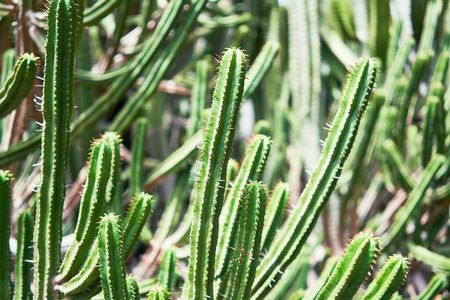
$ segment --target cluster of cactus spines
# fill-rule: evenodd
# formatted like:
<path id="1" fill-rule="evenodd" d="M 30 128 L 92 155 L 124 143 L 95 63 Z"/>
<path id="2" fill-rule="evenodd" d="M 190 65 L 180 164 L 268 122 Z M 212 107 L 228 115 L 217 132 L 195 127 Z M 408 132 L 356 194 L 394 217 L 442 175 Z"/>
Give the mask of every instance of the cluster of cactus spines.
<path id="1" fill-rule="evenodd" d="M 384 264 L 382 269 L 378 272 L 374 280 L 370 284 L 367 288 L 364 294 L 362 299 L 366 300 L 369 299 L 390 299 L 393 294 L 398 290 L 399 286 L 403 284 L 407 274 L 409 264 L 406 258 L 397 254 L 393 254 L 395 255 L 390 256 Z"/>
<path id="2" fill-rule="evenodd" d="M 403 232 L 408 222 L 412 217 L 414 212 L 423 198 L 428 188 L 439 169 L 444 164 L 445 160 L 444 156 L 437 154 L 433 158 L 422 173 L 422 177 L 418 181 L 418 182 L 412 190 L 406 202 L 395 215 L 394 219 L 389 229 L 381 238 L 383 248 L 388 248 Z"/>
<path id="3" fill-rule="evenodd" d="M 113 214 L 108 214 L 103 217 L 100 222 L 98 236 L 100 259 L 100 274 L 102 285 L 103 294 L 106 299 L 128 299 L 128 295 L 126 287 L 126 275 L 123 248 L 123 243 L 122 230 L 119 222 L 119 218 Z"/>
<path id="4" fill-rule="evenodd" d="M 255 135 L 248 145 L 245 156 L 242 162 L 238 173 L 231 189 L 228 193 L 222 210 L 220 226 L 216 265 L 216 277 L 221 277 L 227 274 L 223 273 L 228 267 L 233 256 L 233 248 L 235 248 L 236 234 L 238 226 L 237 221 L 239 218 L 238 210 L 245 187 L 251 179 L 255 181 L 259 180 L 264 169 L 265 163 L 269 154 L 271 143 L 270 138 L 262 135 Z"/>
<path id="5" fill-rule="evenodd" d="M 227 291 L 220 291 L 220 295 L 225 295 L 227 296 L 217 297 L 219 299 L 223 297 L 226 299 L 249 299 L 250 297 L 252 284 L 256 273 L 256 269 L 259 262 L 259 255 L 261 247 L 261 242 L 264 223 L 264 218 L 267 199 L 265 188 L 260 182 L 251 181 L 246 185 L 239 209 L 239 224 L 236 233 L 235 250 L 232 256 L 231 265 L 229 269 L 231 273 L 229 287 Z"/>
<path id="6" fill-rule="evenodd" d="M 316 299 L 351 299 L 357 291 L 372 269 L 379 250 L 379 243 L 372 235 L 365 232 L 362 232 L 354 237 L 342 258 L 331 275 L 329 279 L 318 294 Z M 354 272 L 357 268 L 358 272 Z"/>
<path id="7" fill-rule="evenodd" d="M 7 79 L 0 91 L 0 118 L 4 117 L 19 106 L 23 98 L 27 96 L 33 84 L 38 70 L 39 62 L 39 58 L 31 54 L 26 53 L 21 56 L 14 67 L 14 69 Z"/>
<path id="8" fill-rule="evenodd" d="M 214 272 L 217 237 L 219 230 L 219 215 L 222 208 L 226 184 L 227 165 L 230 155 L 235 133 L 239 110 L 242 100 L 246 67 L 246 56 L 240 49 L 230 48 L 223 54 L 212 102 L 210 115 L 206 127 L 205 136 L 202 147 L 201 162 L 196 188 L 194 203 L 194 217 L 192 225 L 190 238 L 191 254 L 189 260 L 189 298 L 203 299 L 207 296 L 212 297 L 214 292 L 213 286 L 214 280 Z"/>
<path id="9" fill-rule="evenodd" d="M 173 291 L 176 278 L 176 262 L 177 264 L 176 252 L 174 248 L 170 246 L 164 253 L 160 268 L 159 276 L 158 279 L 158 283 L 166 288 L 169 293 Z"/>
<path id="10" fill-rule="evenodd" d="M 374 84 L 377 68 L 373 60 L 369 58 L 363 58 L 358 61 L 347 81 L 341 97 L 339 108 L 330 127 L 330 131 L 323 147 L 322 154 L 314 171 L 299 200 L 299 204 L 294 210 L 292 214 L 286 221 L 283 227 L 283 231 L 274 242 L 258 268 L 253 293 L 254 297 L 261 297 L 269 291 L 269 284 L 273 285 L 281 277 L 282 273 L 297 256 L 311 231 L 320 213 L 331 194 L 341 173 L 342 167 L 351 149 L 363 113 L 366 107 Z"/>
<path id="11" fill-rule="evenodd" d="M 80 204 L 80 210 L 78 216 L 75 232 L 74 240 L 67 251 L 59 271 L 58 281 L 64 281 L 78 272 L 88 256 L 91 247 L 95 239 L 100 218 L 104 213 L 104 208 L 106 204 L 107 194 L 107 185 L 112 175 L 113 167 L 112 168 L 113 161 L 111 145 L 102 140 L 96 140 L 92 146 L 92 150 L 86 182 Z"/>
<path id="12" fill-rule="evenodd" d="M 34 258 L 35 262 L 34 273 L 34 299 L 53 299 L 54 293 L 52 286 L 53 277 L 57 274 L 59 266 L 63 204 L 65 195 L 65 179 L 68 154 L 70 123 L 73 106 L 73 75 L 76 37 L 77 29 L 77 7 L 73 0 L 51 0 L 48 14 L 48 25 L 42 102 L 43 116 L 43 134 L 41 150 L 41 157 L 42 163 L 41 174 L 36 203 L 36 223 L 34 235 Z"/>
<path id="13" fill-rule="evenodd" d="M 11 208 L 11 186 L 12 174 L 8 171 L 0 170 L 0 210 L 1 216 L 0 221 L 0 225 L 3 229 L 0 238 L 0 251 L 1 255 L 0 262 L 1 266 L 0 271 L 0 297 L 3 299 L 11 299 L 12 287 L 10 275 L 11 271 L 11 259 L 10 261 L 11 253 L 9 244 L 10 232 Z"/>

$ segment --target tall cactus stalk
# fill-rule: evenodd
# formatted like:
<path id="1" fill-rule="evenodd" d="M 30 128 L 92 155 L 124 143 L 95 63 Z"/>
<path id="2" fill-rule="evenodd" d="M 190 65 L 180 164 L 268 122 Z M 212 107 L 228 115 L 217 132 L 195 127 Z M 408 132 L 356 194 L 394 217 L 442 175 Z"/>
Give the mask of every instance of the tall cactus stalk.
<path id="1" fill-rule="evenodd" d="M 11 272 L 11 263 L 10 259 L 11 255 L 9 243 L 10 236 L 11 206 L 11 186 L 12 174 L 8 171 L 0 170 L 0 214 L 1 212 L 0 224 L 2 231 L 0 238 L 0 287 L 0 299 L 10 299 L 12 291 L 11 278 L 10 276 Z"/>
<path id="2" fill-rule="evenodd" d="M 69 139 L 69 127 L 73 104 L 73 80 L 74 58 L 77 27 L 77 6 L 73 0 L 52 0 L 49 6 L 43 96 L 43 133 L 41 151 L 42 166 L 36 206 L 36 221 L 34 234 L 35 254 L 35 261 L 34 276 L 35 282 L 34 299 L 53 299 L 55 295 L 52 288 L 53 277 L 57 274 L 59 266 L 61 235 L 61 222 L 65 191 L 65 181 Z"/>
<path id="3" fill-rule="evenodd" d="M 242 99 L 246 67 L 246 61 L 245 54 L 239 49 L 230 48 L 224 54 L 221 62 L 215 91 L 213 97 L 213 102 L 202 148 L 201 162 L 194 200 L 194 218 L 190 235 L 191 245 L 191 251 L 189 263 L 189 298 L 202 299 L 213 296 L 213 291 L 215 256 L 218 232 L 219 215 L 222 207 L 225 191 L 227 168 L 227 163 L 231 153 L 231 148 L 234 138 L 238 114 Z"/>

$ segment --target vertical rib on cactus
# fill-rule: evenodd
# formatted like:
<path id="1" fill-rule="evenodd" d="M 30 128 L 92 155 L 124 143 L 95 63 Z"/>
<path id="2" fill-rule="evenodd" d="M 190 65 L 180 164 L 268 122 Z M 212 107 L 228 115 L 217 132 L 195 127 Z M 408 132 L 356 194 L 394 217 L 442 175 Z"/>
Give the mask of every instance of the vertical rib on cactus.
<path id="1" fill-rule="evenodd" d="M 409 264 L 406 258 L 400 255 L 394 254 L 388 258 L 388 260 L 384 263 L 383 267 L 377 274 L 375 278 L 367 288 L 363 296 L 362 300 L 388 300 L 398 289 L 402 284 L 407 274 Z"/>
<path id="2" fill-rule="evenodd" d="M 11 220 L 11 186 L 12 174 L 8 171 L 0 170 L 0 225 L 2 229 L 0 237 L 0 299 L 10 299 L 12 294 L 11 275 L 11 267 L 10 263 L 11 253 L 9 245 Z"/>
<path id="3" fill-rule="evenodd" d="M 102 285 L 103 294 L 106 299 L 115 300 L 113 299 L 121 300 L 128 299 L 126 291 L 126 285 L 125 280 L 126 276 L 125 269 L 125 265 L 123 253 L 123 243 L 121 227 L 119 223 L 119 218 L 112 214 L 110 214 L 103 217 L 100 222 L 98 237 L 100 260 L 100 274 Z"/>
<path id="4" fill-rule="evenodd" d="M 251 180 L 259 180 L 264 168 L 270 149 L 271 143 L 270 138 L 262 135 L 255 135 L 247 148 L 246 153 L 235 181 L 226 199 L 220 218 L 220 226 L 216 265 L 215 277 L 220 277 L 224 276 L 233 255 L 230 247 L 234 248 L 234 244 L 236 236 L 238 212 L 239 201 L 247 183 Z"/>
<path id="5" fill-rule="evenodd" d="M 445 162 L 445 157 L 441 155 L 436 155 L 422 172 L 421 178 L 417 181 L 418 183 L 411 192 L 404 206 L 399 209 L 395 215 L 394 219 L 388 231 L 381 238 L 383 248 L 388 248 L 399 236 L 404 230 L 408 222 L 411 218 L 416 208 L 424 196 L 435 175 L 439 169 Z"/>
<path id="6" fill-rule="evenodd" d="M 14 71 L 8 78 L 0 91 L 0 118 L 4 117 L 19 106 L 24 97 L 26 97 L 30 90 L 34 82 L 37 71 L 38 71 L 39 59 L 32 54 L 25 53 L 25 54 L 21 56 L 14 67 Z"/>
<path id="7" fill-rule="evenodd" d="M 65 193 L 65 181 L 69 139 L 70 120 L 72 111 L 74 54 L 77 28 L 76 19 L 76 4 L 71 0 L 52 0 L 49 7 L 43 95 L 43 133 L 41 149 L 42 168 L 36 206 L 36 221 L 34 235 L 35 246 L 34 299 L 53 299 L 52 278 L 57 274 L 60 254 L 62 212 Z"/>
<path id="8" fill-rule="evenodd" d="M 135 196 L 135 194 L 143 191 L 143 185 L 144 181 L 143 177 L 144 175 L 143 166 L 145 155 L 146 142 L 146 138 L 148 122 L 145 118 L 141 118 L 136 121 L 136 125 L 132 147 L 132 160 L 131 164 L 130 185 L 130 194 Z"/>
<path id="9" fill-rule="evenodd" d="M 275 187 L 266 210 L 262 240 L 262 246 L 261 248 L 262 252 L 267 252 L 274 238 L 275 238 L 277 229 L 278 229 L 284 214 L 286 210 L 286 206 L 290 196 L 290 189 L 288 184 L 283 182 L 279 182 Z"/>
<path id="10" fill-rule="evenodd" d="M 126 217 L 123 223 L 124 249 L 124 258 L 126 258 L 133 249 L 140 233 L 149 215 L 151 207 L 152 196 L 144 193 L 141 193 L 133 198 L 132 202 Z M 99 271 L 98 267 L 99 257 L 99 253 L 98 244 L 96 244 L 92 250 L 86 262 L 83 266 L 79 273 L 74 276 L 70 281 L 58 287 L 63 293 L 74 295 L 87 290 L 87 289 L 97 285 L 99 281 Z"/>
<path id="11" fill-rule="evenodd" d="M 370 234 L 363 232 L 354 237 L 330 278 L 318 295 L 316 299 L 318 300 L 329 299 L 351 299 L 357 291 L 359 287 L 368 275 L 371 270 L 379 249 L 378 241 Z"/>
<path id="12" fill-rule="evenodd" d="M 347 80 L 346 86 L 343 90 L 339 107 L 334 118 L 330 131 L 324 145 L 322 154 L 310 180 L 303 191 L 299 201 L 302 205 L 297 206 L 285 223 L 280 234 L 259 266 L 253 289 L 253 296 L 255 300 L 264 295 L 270 290 L 269 284 L 273 286 L 281 276 L 281 274 L 297 256 L 315 224 L 321 211 L 328 200 L 337 182 L 343 165 L 351 149 L 358 129 L 359 123 L 367 105 L 369 96 L 373 87 L 377 69 L 372 59 L 368 58 L 362 58 L 357 63 Z"/>
<path id="13" fill-rule="evenodd" d="M 30 299 L 31 291 L 30 289 L 31 285 L 32 261 L 33 257 L 32 241 L 33 237 L 32 216 L 30 210 L 26 209 L 19 217 L 18 224 L 17 247 L 17 250 L 15 262 L 15 281 L 14 300 L 21 300 Z"/>
<path id="14" fill-rule="evenodd" d="M 172 292 L 174 287 L 175 281 L 176 261 L 177 261 L 175 249 L 170 246 L 164 253 L 160 268 L 158 283 L 165 287 L 169 291 L 167 292 Z"/>
<path id="15" fill-rule="evenodd" d="M 89 164 L 89 168 L 87 178 L 80 203 L 80 208 L 73 242 L 70 246 L 62 263 L 57 281 L 66 280 L 77 273 L 85 262 L 89 254 L 89 251 L 97 235 L 98 223 L 104 212 L 107 196 L 107 185 L 112 175 L 112 150 L 110 144 L 102 140 L 97 140 L 92 146 L 92 150 Z"/>
<path id="16" fill-rule="evenodd" d="M 246 58 L 243 52 L 238 49 L 230 48 L 224 54 L 220 66 L 209 119 L 206 130 L 201 157 L 201 162 L 194 200 L 194 217 L 192 225 L 190 238 L 191 244 L 191 253 L 189 263 L 189 298 L 200 299 L 213 295 L 213 289 L 215 256 L 218 232 L 219 216 L 223 203 L 226 181 L 227 165 L 230 155 L 236 127 L 239 109 L 242 101 L 242 97 L 246 67 Z"/>
<path id="17" fill-rule="evenodd" d="M 230 269 L 231 273 L 231 278 L 229 290 L 227 293 L 227 299 L 249 299 L 251 291 L 252 284 L 255 277 L 256 269 L 259 262 L 259 257 L 264 221 L 266 202 L 267 201 L 265 187 L 260 183 L 252 181 L 246 185 L 241 205 L 239 207 L 240 212 L 238 213 L 240 216 L 235 247 L 233 255 L 232 265 Z"/>

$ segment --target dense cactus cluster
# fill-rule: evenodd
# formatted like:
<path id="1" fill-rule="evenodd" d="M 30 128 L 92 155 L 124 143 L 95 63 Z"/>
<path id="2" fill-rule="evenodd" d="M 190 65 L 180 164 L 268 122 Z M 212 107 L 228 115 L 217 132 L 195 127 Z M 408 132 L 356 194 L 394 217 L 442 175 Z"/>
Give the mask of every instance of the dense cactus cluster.
<path id="1" fill-rule="evenodd" d="M 450 296 L 446 287 L 450 274 L 449 227 L 450 179 L 450 6 L 447 0 L 408 1 L 296 0 L 279 1 L 133 0 L 127 1 L 105 0 L 7 0 L 0 3 L 0 137 L 0 299 L 288 299 L 443 299 Z"/>

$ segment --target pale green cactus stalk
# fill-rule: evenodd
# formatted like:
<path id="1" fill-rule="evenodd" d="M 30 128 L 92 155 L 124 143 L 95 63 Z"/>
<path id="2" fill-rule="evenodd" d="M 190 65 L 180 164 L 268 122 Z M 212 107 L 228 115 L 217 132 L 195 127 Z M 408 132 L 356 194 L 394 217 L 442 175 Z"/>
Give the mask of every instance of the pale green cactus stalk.
<path id="1" fill-rule="evenodd" d="M 3 87 L 6 81 L 12 73 L 14 69 L 14 65 L 16 60 L 16 55 L 17 57 L 16 51 L 13 49 L 9 49 L 4 52 L 2 59 L 2 71 L 0 77 L 0 86 Z"/>
<path id="2" fill-rule="evenodd" d="M 395 174 L 395 178 L 406 192 L 411 192 L 411 191 L 415 185 L 414 179 L 410 176 L 411 172 L 407 166 L 401 154 L 393 140 L 387 138 L 382 144 L 383 149 L 384 149 L 387 162 L 388 166 L 392 171 L 390 172 Z"/>
<path id="3" fill-rule="evenodd" d="M 172 292 L 174 287 L 176 276 L 175 272 L 177 260 L 176 256 L 176 252 L 174 248 L 170 246 L 164 253 L 160 268 L 159 276 L 158 279 L 158 283 L 162 286 L 166 288 L 168 292 Z"/>
<path id="4" fill-rule="evenodd" d="M 42 164 L 40 181 L 36 205 L 36 221 L 34 235 L 35 250 L 34 255 L 35 260 L 34 273 L 34 299 L 54 299 L 54 292 L 52 286 L 53 277 L 57 274 L 60 254 L 62 212 L 65 193 L 65 181 L 69 139 L 69 127 L 72 110 L 74 57 L 77 27 L 77 8 L 73 0 L 52 0 L 49 6 L 43 96 L 43 133 L 41 149 L 41 156 Z"/>
<path id="5" fill-rule="evenodd" d="M 0 170 L 0 211 L 1 215 L 0 220 L 0 224 L 2 231 L 0 238 L 0 299 L 10 299 L 12 294 L 11 273 L 11 253 L 9 244 L 11 220 L 11 182 L 13 179 L 12 174 L 8 171 Z"/>
<path id="6" fill-rule="evenodd" d="M 224 54 L 220 66 L 209 119 L 202 148 L 201 162 L 194 200 L 194 217 L 190 235 L 191 253 L 189 261 L 189 298 L 203 299 L 207 296 L 212 297 L 214 292 L 213 287 L 216 245 L 219 228 L 219 215 L 222 208 L 226 182 L 227 164 L 230 154 L 236 128 L 238 113 L 242 99 L 246 66 L 246 58 L 244 53 L 238 49 L 230 48 Z"/>
<path id="7" fill-rule="evenodd" d="M 235 249 L 232 260 L 229 289 L 226 293 L 225 299 L 249 299 L 250 297 L 252 284 L 255 277 L 257 266 L 259 262 L 259 255 L 261 247 L 261 242 L 264 223 L 264 218 L 267 199 L 265 188 L 262 183 L 250 181 L 246 186 L 242 197 L 238 215 L 240 216 L 235 245 Z"/>
<path id="8" fill-rule="evenodd" d="M 111 156 L 112 154 L 111 163 L 111 171 L 106 189 L 105 198 L 106 196 L 106 202 L 113 211 L 117 213 L 122 213 L 122 200 L 119 193 L 120 186 L 121 184 L 120 180 L 121 170 L 120 172 L 121 162 L 120 149 L 122 140 L 118 134 L 114 132 L 105 132 L 102 137 L 102 141 L 106 144 L 108 144 L 111 149 Z"/>
<path id="9" fill-rule="evenodd" d="M 123 248 L 123 238 L 119 218 L 113 214 L 103 216 L 100 222 L 98 234 L 98 238 L 100 259 L 100 274 L 102 285 L 103 294 L 106 299 L 117 299 L 123 300 L 128 299 L 128 297 L 126 286 L 126 275 Z"/>
<path id="10" fill-rule="evenodd" d="M 328 280 L 317 296 L 316 300 L 329 299 L 351 299 L 357 291 L 360 286 L 368 275 L 372 268 L 379 250 L 379 245 L 377 240 L 370 234 L 363 232 L 353 238 L 345 253 Z"/>
<path id="11" fill-rule="evenodd" d="M 65 281 L 78 272 L 88 257 L 90 249 L 97 235 L 98 223 L 101 217 L 104 213 L 104 208 L 106 204 L 107 194 L 107 186 L 113 174 L 113 162 L 111 145 L 103 140 L 98 140 L 93 143 L 89 164 L 89 168 L 86 183 L 80 203 L 80 210 L 78 216 L 74 239 L 67 252 L 61 265 L 57 281 Z"/>
<path id="12" fill-rule="evenodd" d="M 412 243 L 408 243 L 408 249 L 414 258 L 425 263 L 431 267 L 435 272 L 439 273 L 443 273 L 449 275 L 450 273 L 450 258 L 440 254 L 432 252 L 426 248 Z"/>
<path id="13" fill-rule="evenodd" d="M 206 105 L 208 93 L 208 81 L 207 81 L 210 71 L 210 65 L 208 59 L 201 59 L 196 65 L 196 73 L 194 85 L 192 89 L 192 92 L 190 108 L 190 115 L 188 127 L 186 135 L 188 138 L 192 136 L 199 130 L 201 119 L 201 115 L 202 109 L 204 109 Z"/>
<path id="14" fill-rule="evenodd" d="M 12 110 L 16 109 L 24 98 L 28 95 L 34 82 L 36 74 L 38 70 L 39 62 L 39 58 L 27 53 L 20 57 L 16 64 L 12 73 L 6 80 L 6 82 L 1 86 L 0 93 L 0 118 L 2 118 L 9 114 Z"/>
<path id="15" fill-rule="evenodd" d="M 351 149 L 362 115 L 365 110 L 375 79 L 377 68 L 371 58 L 362 58 L 357 63 L 348 79 L 342 94 L 339 108 L 335 116 L 323 148 L 323 152 L 315 169 L 299 200 L 300 205 L 295 208 L 292 214 L 285 223 L 280 234 L 259 266 L 253 288 L 253 299 L 261 299 L 270 289 L 270 285 L 274 285 L 289 265 L 297 256 L 310 233 L 321 211 L 328 200 L 341 172 L 342 167 Z"/>
<path id="16" fill-rule="evenodd" d="M 32 245 L 33 235 L 32 218 L 30 210 L 26 209 L 19 217 L 18 223 L 17 246 L 17 250 L 15 262 L 15 279 L 14 300 L 22 300 L 31 299 L 31 281 L 33 252 Z"/>
<path id="17" fill-rule="evenodd" d="M 128 297 L 129 300 L 139 300 L 140 298 L 139 286 L 136 280 L 132 275 L 128 275 L 126 278 L 126 286 Z"/>
<path id="18" fill-rule="evenodd" d="M 123 234 L 124 238 L 123 242 L 124 254 L 125 259 L 130 254 L 133 249 L 141 231 L 148 218 L 151 208 L 152 196 L 144 193 L 141 193 L 133 199 L 126 217 L 123 223 Z M 70 295 L 76 295 L 88 289 L 94 289 L 98 287 L 99 281 L 99 270 L 98 266 L 99 260 L 99 251 L 98 244 L 95 244 L 81 270 L 66 283 L 57 287 L 63 293 Z"/>
<path id="19" fill-rule="evenodd" d="M 333 256 L 328 259 L 324 268 L 322 271 L 320 276 L 314 285 L 309 288 L 306 292 L 304 296 L 304 300 L 309 300 L 316 299 L 317 296 L 323 288 L 328 281 L 329 281 L 339 262 L 339 258 Z"/>
<path id="20" fill-rule="evenodd" d="M 132 160 L 131 164 L 130 185 L 130 194 L 134 195 L 143 191 L 143 185 L 144 181 L 143 176 L 144 176 L 143 165 L 145 154 L 146 137 L 147 133 L 148 122 L 145 118 L 141 118 L 136 121 L 135 136 L 132 146 Z"/>
<path id="21" fill-rule="evenodd" d="M 435 299 L 436 296 L 443 290 L 447 287 L 448 283 L 447 275 L 443 274 L 436 274 L 431 280 L 427 287 L 417 298 L 419 300 L 428 300 Z"/>
<path id="22" fill-rule="evenodd" d="M 238 208 L 240 204 L 240 200 L 247 184 L 251 180 L 258 181 L 261 176 L 268 156 L 270 151 L 271 142 L 268 137 L 261 135 L 255 135 L 247 148 L 246 153 L 237 176 L 227 196 L 220 218 L 220 226 L 216 265 L 215 267 L 216 277 L 223 277 L 230 263 L 231 258 L 233 254 L 232 248 L 235 248 L 236 234 L 238 226 L 236 221 L 239 219 Z"/>
<path id="23" fill-rule="evenodd" d="M 279 182 L 275 187 L 273 191 L 267 208 L 265 217 L 263 234 L 262 239 L 262 246 L 261 248 L 262 252 L 267 252 L 276 235 L 276 232 L 280 225 L 283 217 L 286 211 L 286 206 L 288 202 L 290 195 L 290 189 L 288 184 L 283 182 Z"/>
<path id="24" fill-rule="evenodd" d="M 398 212 L 396 213 L 393 221 L 389 229 L 381 238 L 381 243 L 383 248 L 388 248 L 403 232 L 408 222 L 412 217 L 415 210 L 424 196 L 436 173 L 446 160 L 443 155 L 436 155 L 430 162 L 422 173 L 421 178 L 416 182 L 418 182 L 411 192 L 404 206 L 400 208 Z"/>
<path id="25" fill-rule="evenodd" d="M 366 289 L 362 299 L 365 300 L 371 299 L 372 300 L 386 300 L 390 299 L 392 295 L 396 292 L 403 283 L 406 277 L 408 270 L 408 266 L 409 264 L 406 258 L 400 255 L 395 254 L 390 256 L 384 264 L 382 269 L 378 272 L 375 278 Z"/>

